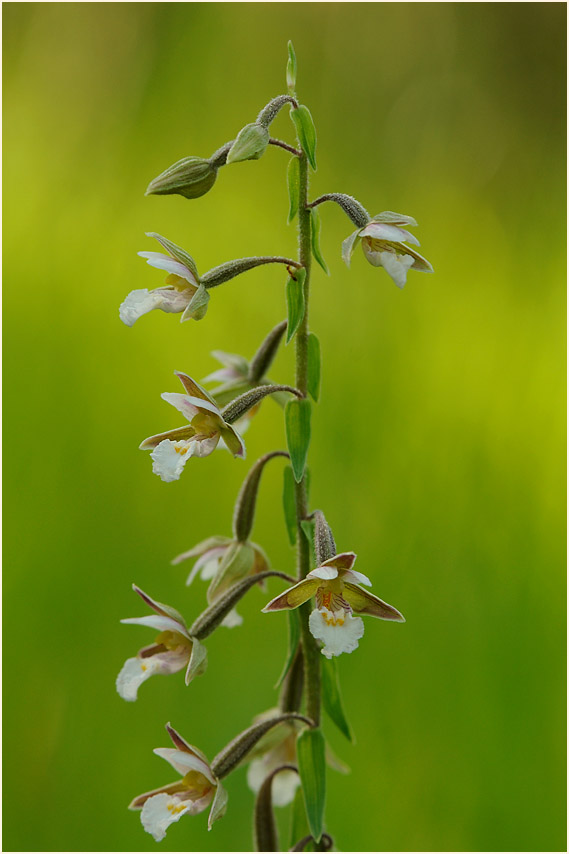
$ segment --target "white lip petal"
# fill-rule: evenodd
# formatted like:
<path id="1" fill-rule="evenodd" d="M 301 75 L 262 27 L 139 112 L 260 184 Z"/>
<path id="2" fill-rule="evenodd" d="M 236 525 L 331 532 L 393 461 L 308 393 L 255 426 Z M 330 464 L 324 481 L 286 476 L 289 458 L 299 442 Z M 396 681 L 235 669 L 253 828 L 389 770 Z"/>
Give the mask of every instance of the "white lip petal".
<path id="1" fill-rule="evenodd" d="M 410 255 L 398 255 L 393 252 L 385 251 L 380 253 L 380 260 L 381 264 L 392 279 L 398 288 L 403 288 L 406 283 L 407 275 L 408 270 L 414 265 L 415 259 Z"/>
<path id="2" fill-rule="evenodd" d="M 192 811 L 192 802 L 181 799 L 175 795 L 170 795 L 163 793 L 149 798 L 143 806 L 141 814 L 141 821 L 145 830 L 153 836 L 156 842 L 160 842 L 165 837 L 167 829 L 172 823 L 176 822 L 185 814 Z"/>
<path id="3" fill-rule="evenodd" d="M 170 482 L 178 480 L 188 459 L 195 453 L 195 447 L 197 443 L 193 440 L 174 442 L 170 440 L 162 440 L 151 453 L 151 457 L 153 461 L 153 472 L 159 476 L 163 482 Z"/>
<path id="4" fill-rule="evenodd" d="M 237 627 L 243 623 L 243 616 L 239 615 L 235 608 L 230 611 L 222 621 L 221 625 L 230 628 Z"/>
<path id="5" fill-rule="evenodd" d="M 119 315 L 122 322 L 131 328 L 140 317 L 158 307 L 159 300 L 154 293 L 146 289 L 136 289 L 129 293 L 119 308 Z"/>
<path id="6" fill-rule="evenodd" d="M 211 772 L 208 764 L 200 759 L 194 754 L 172 748 L 156 748 L 153 752 L 170 763 L 178 773 L 184 776 L 190 771 L 196 771 L 203 775 L 212 785 L 215 785 L 215 780 Z"/>
<path id="7" fill-rule="evenodd" d="M 358 617 L 354 618 L 349 612 L 331 612 L 325 608 L 313 610 L 309 619 L 309 628 L 311 633 L 315 638 L 324 642 L 322 653 L 329 659 L 344 652 L 349 653 L 355 650 L 358 646 L 358 642 L 364 632 L 363 620 Z"/>
<path id="8" fill-rule="evenodd" d="M 126 661 L 116 679 L 116 686 L 118 694 L 125 700 L 131 702 L 136 701 L 138 689 L 142 683 L 155 674 L 169 674 L 181 670 L 187 663 L 189 656 L 189 651 L 179 653 L 172 651 L 155 655 L 145 658 L 131 658 Z"/>

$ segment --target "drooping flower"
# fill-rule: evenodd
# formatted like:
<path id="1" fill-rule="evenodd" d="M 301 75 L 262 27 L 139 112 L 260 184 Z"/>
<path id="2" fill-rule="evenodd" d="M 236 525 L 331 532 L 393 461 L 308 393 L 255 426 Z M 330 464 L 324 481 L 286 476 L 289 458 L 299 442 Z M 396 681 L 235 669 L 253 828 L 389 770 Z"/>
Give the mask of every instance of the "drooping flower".
<path id="1" fill-rule="evenodd" d="M 225 421 L 219 408 L 207 392 L 186 374 L 175 372 L 188 394 L 174 393 L 162 393 L 162 398 L 181 412 L 189 420 L 189 425 L 147 438 L 140 444 L 140 450 L 152 449 L 153 470 L 165 483 L 179 479 L 187 460 L 192 456 L 205 457 L 212 453 L 222 437 L 230 452 L 235 456 L 245 457 L 245 446 L 242 439 L 233 426 Z"/>
<path id="2" fill-rule="evenodd" d="M 142 809 L 141 821 L 145 830 L 153 835 L 154 839 L 158 842 L 164 838 L 169 825 L 177 821 L 185 814 L 195 815 L 203 811 L 212 803 L 208 821 L 208 830 L 212 828 L 213 822 L 225 814 L 228 794 L 214 774 L 208 761 L 202 752 L 185 741 L 168 723 L 166 727 L 175 748 L 157 748 L 153 752 L 163 758 L 182 776 L 181 780 L 138 796 L 128 805 L 131 810 Z"/>
<path id="3" fill-rule="evenodd" d="M 316 598 L 316 607 L 309 617 L 309 627 L 313 636 L 324 643 L 322 653 L 328 658 L 355 650 L 364 632 L 364 624 L 359 616 L 354 617 L 353 613 L 372 616 L 385 620 L 405 622 L 404 617 L 393 607 L 362 588 L 361 584 L 371 585 L 371 581 L 363 574 L 352 569 L 357 556 L 350 552 L 336 555 L 307 574 L 306 578 L 269 602 L 263 612 L 297 608 L 312 597 Z"/>
<path id="4" fill-rule="evenodd" d="M 270 569 L 270 563 L 263 549 L 258 545 L 249 541 L 241 543 L 234 539 L 220 536 L 216 536 L 207 539 L 172 560 L 172 564 L 176 565 L 188 559 L 197 558 L 186 582 L 188 587 L 198 574 L 203 581 L 211 581 L 207 596 L 209 605 L 216 601 L 234 584 L 249 576 L 264 572 Z M 233 608 L 221 624 L 230 628 L 242 624 L 242 617 Z M 261 586 L 265 589 L 265 581 L 260 581 Z"/>
<path id="5" fill-rule="evenodd" d="M 175 609 L 154 600 L 133 584 L 133 589 L 155 613 L 144 617 L 122 619 L 121 623 L 147 626 L 159 632 L 153 644 L 141 649 L 136 656 L 126 661 L 116 680 L 117 691 L 122 698 L 128 701 L 136 700 L 139 686 L 153 675 L 174 673 L 186 668 L 185 679 L 186 685 L 196 676 L 204 672 L 207 665 L 207 655 L 205 647 L 195 638 L 190 635 L 183 617 Z"/>
<path id="6" fill-rule="evenodd" d="M 353 232 L 342 244 L 342 256 L 348 267 L 356 244 L 361 241 L 364 254 L 371 265 L 378 267 L 383 267 L 399 288 L 403 288 L 406 282 L 408 269 L 432 273 L 433 269 L 430 263 L 414 249 L 405 244 L 410 243 L 416 246 L 420 245 L 416 237 L 403 226 L 418 226 L 414 218 L 389 211 L 384 211 L 370 220 L 366 225 Z"/>
<path id="7" fill-rule="evenodd" d="M 143 315 L 155 309 L 168 313 L 180 313 L 185 312 L 200 286 L 200 282 L 195 262 L 184 250 L 157 234 L 150 232 L 148 236 L 156 238 L 168 254 L 144 251 L 137 254 L 146 259 L 149 265 L 168 273 L 165 286 L 150 291 L 146 289 L 137 289 L 130 292 L 121 305 L 119 311 L 120 318 L 126 325 L 131 327 Z M 182 316 L 182 320 L 188 320 L 192 315 Z"/>

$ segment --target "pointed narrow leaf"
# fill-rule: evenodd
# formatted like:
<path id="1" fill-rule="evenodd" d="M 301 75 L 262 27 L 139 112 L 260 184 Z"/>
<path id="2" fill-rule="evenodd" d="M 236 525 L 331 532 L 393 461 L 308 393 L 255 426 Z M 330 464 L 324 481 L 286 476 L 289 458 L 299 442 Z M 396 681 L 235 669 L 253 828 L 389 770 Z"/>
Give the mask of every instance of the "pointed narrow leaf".
<path id="1" fill-rule="evenodd" d="M 344 712 L 340 690 L 338 669 L 336 660 L 330 659 L 326 659 L 322 664 L 322 678 L 323 702 L 325 710 L 329 717 L 342 733 L 350 742 L 354 743 L 355 739 L 351 728 Z"/>
<path id="2" fill-rule="evenodd" d="M 288 449 L 295 480 L 300 483 L 304 472 L 310 441 L 310 429 L 311 407 L 310 401 L 306 398 L 302 399 L 294 398 L 288 402 L 285 408 L 285 424 Z"/>
<path id="3" fill-rule="evenodd" d="M 305 729 L 299 736 L 297 740 L 297 757 L 306 810 L 310 831 L 317 842 L 322 838 L 326 784 L 325 773 L 325 742 L 324 737 L 320 729 Z"/>
<path id="4" fill-rule="evenodd" d="M 305 269 L 301 268 L 295 272 L 296 280 L 291 277 L 287 280 L 286 289 L 285 293 L 287 306 L 288 320 L 286 339 L 286 344 L 288 344 L 296 332 L 302 321 L 305 313 L 304 284 L 306 273 Z"/>
<path id="5" fill-rule="evenodd" d="M 298 788 L 295 794 L 294 800 L 292 805 L 289 844 L 289 850 L 292 850 L 299 840 L 304 839 L 309 833 L 309 829 L 306 814 L 303 795 L 302 788 Z"/>
<path id="6" fill-rule="evenodd" d="M 296 610 L 288 610 L 288 648 L 287 657 L 283 669 L 275 686 L 275 689 L 279 688 L 291 667 L 293 661 L 297 650 L 300 638 L 300 627 L 299 612 Z"/>
<path id="7" fill-rule="evenodd" d="M 308 392 L 316 403 L 319 397 L 321 373 L 321 356 L 319 339 L 314 333 L 310 333 L 308 337 Z"/>
<path id="8" fill-rule="evenodd" d="M 291 116 L 296 128 L 298 137 L 303 150 L 306 154 L 311 165 L 312 169 L 316 171 L 316 132 L 312 117 L 307 107 L 301 104 L 298 108 L 291 111 Z"/>
<path id="9" fill-rule="evenodd" d="M 297 521 L 296 514 L 295 481 L 293 471 L 290 465 L 284 469 L 283 493 L 283 505 L 286 527 L 290 543 L 294 546 L 296 542 Z"/>
<path id="10" fill-rule="evenodd" d="M 312 254 L 318 263 L 327 275 L 329 275 L 329 270 L 320 250 L 320 230 L 321 226 L 319 214 L 316 208 L 311 208 L 311 234 Z"/>
<path id="11" fill-rule="evenodd" d="M 299 159 L 295 154 L 289 162 L 287 170 L 287 176 L 288 190 L 290 205 L 288 216 L 289 223 L 293 220 L 297 213 L 299 204 L 300 188 L 300 180 Z"/>

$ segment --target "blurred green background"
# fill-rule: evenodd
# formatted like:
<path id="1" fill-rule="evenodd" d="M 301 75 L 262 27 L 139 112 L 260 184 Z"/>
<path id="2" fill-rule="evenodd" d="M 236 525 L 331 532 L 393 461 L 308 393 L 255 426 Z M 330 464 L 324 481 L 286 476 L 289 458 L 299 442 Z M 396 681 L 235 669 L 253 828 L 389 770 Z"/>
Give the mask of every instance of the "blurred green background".
<path id="1" fill-rule="evenodd" d="M 337 190 L 355 195 L 374 214 L 387 208 L 416 216 L 421 244 L 437 275 L 411 274 L 403 292 L 357 252 L 349 272 L 340 260 L 340 244 L 353 228 L 338 207 L 322 207 L 322 248 L 333 275 L 314 274 L 311 322 L 323 347 L 323 395 L 313 420 L 313 506 L 324 508 L 341 550 L 353 549 L 378 594 L 404 611 L 406 626 L 369 621 L 358 651 L 339 660 L 345 703 L 359 742 L 354 748 L 327 724 L 333 747 L 353 769 L 349 778 L 329 772 L 328 824 L 340 850 L 564 850 L 565 581 L 564 558 L 565 5 L 558 4 L 105 4 L 4 4 L 4 392 L 5 416 L 4 707 L 4 850 L 157 850 L 127 805 L 133 796 L 176 776 L 151 750 L 167 744 L 166 720 L 211 757 L 257 713 L 272 706 L 286 644 L 285 615 L 260 615 L 266 597 L 255 589 L 241 608 L 247 624 L 211 636 L 209 672 L 186 690 L 181 676 L 151 679 L 131 705 L 116 695 L 113 681 L 125 658 L 153 639 L 150 630 L 120 625 L 119 618 L 146 612 L 130 588 L 132 581 L 193 619 L 204 605 L 204 584 L 184 588 L 187 566 L 171 567 L 169 559 L 210 534 L 229 534 L 233 502 L 250 462 L 285 442 L 280 411 L 267 401 L 248 432 L 246 464 L 221 451 L 189 464 L 179 483 L 162 484 L 136 445 L 146 436 L 182 423 L 159 393 L 178 390 L 173 369 L 201 378 L 217 366 L 209 354 L 215 347 L 249 356 L 284 312 L 283 270 L 257 269 L 215 291 L 205 322 L 180 325 L 177 317 L 155 312 L 128 329 L 119 322 L 118 306 L 130 289 L 159 286 L 164 278 L 135 255 L 157 247 L 143 233 L 157 230 L 192 253 L 202 271 L 237 256 L 296 252 L 295 226 L 287 226 L 286 153 L 272 148 L 261 160 L 223 169 L 214 190 L 198 201 L 142 195 L 149 180 L 183 155 L 210 155 L 285 87 L 286 42 L 293 39 L 299 63 L 298 95 L 311 109 L 318 131 L 318 170 L 312 180 L 313 195 Z M 228 779 L 228 815 L 208 835 L 204 815 L 171 827 L 161 850 L 250 850 L 252 797 L 242 769 Z M 265 473 L 254 535 L 279 569 L 293 567 L 280 507 L 282 464 L 274 461 Z M 290 347 L 280 353 L 271 378 L 289 382 L 294 361 Z M 273 125 L 274 134 L 293 141 L 286 109 Z"/>

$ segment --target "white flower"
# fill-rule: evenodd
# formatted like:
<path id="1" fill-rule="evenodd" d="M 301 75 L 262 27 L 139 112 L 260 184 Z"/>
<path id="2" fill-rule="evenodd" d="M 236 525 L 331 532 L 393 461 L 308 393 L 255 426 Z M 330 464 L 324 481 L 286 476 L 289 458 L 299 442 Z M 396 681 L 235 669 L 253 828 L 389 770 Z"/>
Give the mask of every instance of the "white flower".
<path id="1" fill-rule="evenodd" d="M 342 244 L 342 256 L 348 267 L 355 247 L 361 239 L 363 252 L 370 264 L 377 267 L 383 267 L 400 289 L 405 286 L 408 269 L 412 269 L 422 272 L 434 272 L 431 264 L 415 250 L 406 245 L 407 242 L 419 247 L 419 241 L 407 230 L 401 226 L 417 226 L 416 221 L 411 217 L 389 211 L 385 211 L 373 218 L 363 227 L 352 233 Z"/>
<path id="2" fill-rule="evenodd" d="M 208 591 L 208 601 L 211 605 L 234 584 L 246 577 L 264 572 L 271 568 L 268 559 L 261 546 L 249 541 L 241 543 L 227 537 L 215 536 L 204 541 L 173 559 L 172 564 L 176 565 L 187 559 L 197 558 L 185 584 L 189 586 L 199 573 L 202 580 L 211 582 Z M 231 628 L 242 624 L 243 619 L 233 608 L 224 619 L 222 625 Z M 261 580 L 260 584 L 264 589 L 265 584 Z"/>
<path id="3" fill-rule="evenodd" d="M 203 811 L 212 803 L 207 827 L 211 829 L 213 822 L 224 815 L 227 803 L 227 794 L 220 782 L 214 775 L 207 759 L 201 751 L 189 744 L 168 724 L 166 728 L 176 748 L 156 748 L 154 753 L 169 762 L 182 777 L 179 781 L 140 795 L 131 802 L 129 809 L 142 809 L 141 818 L 144 829 L 152 834 L 157 843 L 165 837 L 167 828 L 186 814 L 194 815 Z"/>
<path id="4" fill-rule="evenodd" d="M 147 236 L 155 237 L 169 254 L 147 251 L 138 253 L 151 266 L 167 272 L 166 286 L 150 291 L 146 289 L 139 289 L 131 291 L 121 305 L 119 311 L 120 318 L 129 328 L 143 315 L 155 309 L 168 313 L 178 313 L 185 312 L 200 286 L 199 278 L 194 260 L 184 250 L 157 234 L 151 233 Z M 190 318 L 183 316 L 182 320 Z"/>
<path id="5" fill-rule="evenodd" d="M 296 608 L 314 596 L 317 604 L 309 619 L 309 627 L 313 636 L 324 643 L 322 652 L 327 658 L 354 651 L 364 632 L 363 621 L 352 613 L 372 616 L 385 620 L 404 622 L 404 617 L 396 609 L 362 588 L 360 584 L 371 585 L 370 580 L 363 574 L 352 569 L 357 556 L 352 552 L 336 555 L 312 571 L 301 581 L 274 599 L 264 608 L 264 612 Z"/>
<path id="6" fill-rule="evenodd" d="M 140 444 L 140 450 L 152 449 L 153 472 L 166 482 L 171 482 L 179 478 L 187 461 L 192 457 L 205 457 L 213 452 L 222 437 L 226 446 L 234 456 L 245 457 L 245 446 L 238 432 L 224 420 L 220 410 L 207 392 L 186 374 L 175 372 L 188 394 L 172 393 L 162 393 L 162 398 L 173 406 L 185 416 L 190 423 L 185 427 L 179 428 L 147 438 Z"/>
<path id="7" fill-rule="evenodd" d="M 203 673 L 207 665 L 207 654 L 205 648 L 197 639 L 190 636 L 183 618 L 176 610 L 154 600 L 133 584 L 133 589 L 155 613 L 146 617 L 122 619 L 122 623 L 147 626 L 159 632 L 153 644 L 143 648 L 138 652 L 137 656 L 126 661 L 116 680 L 117 691 L 122 698 L 128 701 L 136 700 L 139 686 L 153 675 L 174 673 L 186 668 L 185 680 L 187 685 L 196 676 Z"/>

